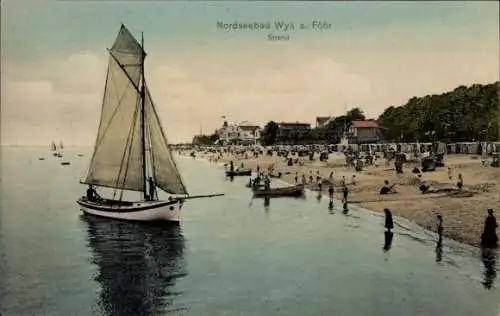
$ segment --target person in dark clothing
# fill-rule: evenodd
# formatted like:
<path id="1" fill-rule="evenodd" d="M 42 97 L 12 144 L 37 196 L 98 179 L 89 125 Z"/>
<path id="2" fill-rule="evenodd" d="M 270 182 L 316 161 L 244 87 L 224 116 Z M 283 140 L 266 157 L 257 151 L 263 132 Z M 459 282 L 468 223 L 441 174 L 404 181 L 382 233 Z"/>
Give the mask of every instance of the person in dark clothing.
<path id="1" fill-rule="evenodd" d="M 424 183 L 423 181 L 419 187 L 419 190 L 424 194 L 428 192 L 430 188 L 430 185 L 426 182 L 424 180 Z"/>
<path id="2" fill-rule="evenodd" d="M 321 194 L 322 190 L 322 183 L 320 180 L 318 183 L 318 190 Z"/>
<path id="3" fill-rule="evenodd" d="M 256 189 L 260 187 L 260 183 L 261 179 L 259 175 L 258 175 L 254 178 L 256 179 L 253 179 L 251 187 L 254 189 Z"/>
<path id="4" fill-rule="evenodd" d="M 387 230 L 387 232 L 389 232 L 394 228 L 393 223 L 392 214 L 390 210 L 386 208 L 384 209 L 385 217 L 385 227 Z"/>
<path id="5" fill-rule="evenodd" d="M 156 190 L 154 181 L 153 181 L 152 177 L 150 177 L 148 178 L 149 190 L 149 198 L 150 200 L 154 200 L 155 196 L 155 190 Z"/>
<path id="6" fill-rule="evenodd" d="M 389 185 L 389 181 L 388 180 L 384 180 L 384 185 L 380 190 L 379 194 L 382 195 L 386 195 L 390 193 L 395 185 Z"/>
<path id="7" fill-rule="evenodd" d="M 88 189 L 87 190 L 86 197 L 87 195 L 87 200 L 90 201 L 95 201 L 95 197 L 94 194 L 95 192 L 92 186 L 93 185 L 89 185 Z"/>
<path id="8" fill-rule="evenodd" d="M 442 246 L 442 242 L 443 226 L 443 220 L 441 215 L 437 215 L 438 223 L 438 224 L 437 230 L 439 238 L 438 240 L 437 247 L 441 247 Z"/>
<path id="9" fill-rule="evenodd" d="M 390 250 L 392 245 L 393 235 L 395 235 L 391 232 L 388 231 L 384 232 L 384 242 L 383 251 L 386 252 Z"/>
<path id="10" fill-rule="evenodd" d="M 330 201 L 333 202 L 334 193 L 334 189 L 332 184 L 330 184 L 328 190 Z"/>
<path id="11" fill-rule="evenodd" d="M 496 231 L 496 230 L 498 226 L 496 219 L 496 218 L 493 214 L 493 209 L 488 209 L 488 215 L 485 220 L 484 228 L 483 232 L 481 236 L 481 246 L 485 247 L 486 248 L 497 248 L 498 246 L 498 237 Z"/>
<path id="12" fill-rule="evenodd" d="M 230 170 L 229 170 L 232 174 L 234 171 L 234 162 L 232 161 L 230 161 L 229 166 L 229 167 Z"/>
<path id="13" fill-rule="evenodd" d="M 265 190 L 270 190 L 270 180 L 268 176 L 266 176 L 266 179 L 265 177 L 264 182 Z"/>
<path id="14" fill-rule="evenodd" d="M 443 230 L 443 220 L 441 215 L 437 215 L 438 222 L 438 226 L 437 231 L 439 236 L 442 236 Z"/>
<path id="15" fill-rule="evenodd" d="M 348 193 L 348 189 L 346 185 L 344 185 L 343 188 L 343 202 L 347 202 Z"/>
<path id="16" fill-rule="evenodd" d="M 92 185 L 89 185 L 86 196 L 88 201 L 92 201 L 92 202 L 96 201 L 96 200 L 101 198 Z"/>
<path id="17" fill-rule="evenodd" d="M 295 177 L 295 182 L 297 185 L 298 181 L 298 172 L 296 172 Z"/>
<path id="18" fill-rule="evenodd" d="M 463 179 L 462 174 L 458 174 L 458 179 L 457 186 L 459 190 L 461 190 L 463 186 Z"/>

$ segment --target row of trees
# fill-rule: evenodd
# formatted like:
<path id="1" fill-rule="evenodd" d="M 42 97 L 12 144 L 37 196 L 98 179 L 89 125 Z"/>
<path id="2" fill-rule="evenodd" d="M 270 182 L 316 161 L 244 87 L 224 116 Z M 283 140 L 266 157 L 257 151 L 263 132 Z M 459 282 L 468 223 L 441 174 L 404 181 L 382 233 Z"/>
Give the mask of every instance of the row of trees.
<path id="1" fill-rule="evenodd" d="M 377 120 L 381 129 L 382 139 L 389 141 L 414 142 L 416 141 L 427 142 L 438 140 L 450 142 L 471 141 L 499 141 L 499 117 L 500 81 L 488 85 L 474 84 L 468 87 L 460 86 L 452 91 L 437 95 L 427 95 L 423 97 L 412 97 L 406 104 L 399 106 L 390 106 L 379 116 Z M 352 120 L 366 120 L 364 112 L 358 107 L 354 107 L 344 115 L 332 119 L 324 127 L 316 127 L 306 133 L 288 135 L 290 139 L 284 141 L 295 143 L 316 142 L 339 143 L 343 131 L 349 128 Z M 269 121 L 261 132 L 261 144 L 266 145 L 272 145 L 278 141 L 279 131 L 278 124 L 273 121 Z M 216 134 L 208 136 L 196 136 L 196 141 L 200 144 L 213 144 L 217 138 Z"/>
<path id="2" fill-rule="evenodd" d="M 438 95 L 429 95 L 419 98 L 413 97 L 405 105 L 397 107 L 392 106 L 386 109 L 378 118 L 379 123 L 383 130 L 383 136 L 389 140 L 416 141 L 431 141 L 437 139 L 450 142 L 482 140 L 487 141 L 494 141 L 499 139 L 499 94 L 500 81 L 488 85 L 475 84 L 469 87 L 460 86 L 452 91 Z"/>

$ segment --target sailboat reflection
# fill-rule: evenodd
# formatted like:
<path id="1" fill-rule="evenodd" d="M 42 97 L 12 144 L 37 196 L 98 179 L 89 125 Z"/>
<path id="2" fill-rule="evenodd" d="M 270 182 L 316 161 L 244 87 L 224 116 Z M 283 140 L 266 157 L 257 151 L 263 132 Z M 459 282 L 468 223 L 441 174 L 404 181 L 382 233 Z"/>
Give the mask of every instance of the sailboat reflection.
<path id="1" fill-rule="evenodd" d="M 154 226 L 96 218 L 89 215 L 82 215 L 82 220 L 86 223 L 88 234 L 88 245 L 92 252 L 92 262 L 99 268 L 95 279 L 101 286 L 98 305 L 101 315 L 117 316 L 122 315 L 157 315 L 177 309 L 174 305 L 174 296 L 181 294 L 173 292 L 173 288 L 177 279 L 187 275 L 183 258 L 184 244 L 183 235 L 179 226 Z"/>
<path id="2" fill-rule="evenodd" d="M 495 249 L 487 248 L 482 248 L 482 259 L 484 266 L 485 270 L 484 271 L 484 280 L 482 283 L 486 289 L 491 289 L 493 286 L 496 276 L 496 256 Z"/>

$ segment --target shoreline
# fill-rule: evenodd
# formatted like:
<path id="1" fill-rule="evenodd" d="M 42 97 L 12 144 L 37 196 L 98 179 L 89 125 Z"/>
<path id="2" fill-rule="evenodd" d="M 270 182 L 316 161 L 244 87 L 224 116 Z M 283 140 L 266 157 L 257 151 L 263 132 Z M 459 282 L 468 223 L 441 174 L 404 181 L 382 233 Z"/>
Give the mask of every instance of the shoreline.
<path id="1" fill-rule="evenodd" d="M 393 214 L 393 218 L 394 226 L 405 232 L 408 232 L 418 234 L 409 237 L 420 240 L 422 242 L 430 244 L 435 244 L 439 238 L 437 232 L 428 229 L 410 219 L 397 215 Z M 477 257 L 481 255 L 481 249 L 476 245 L 472 245 L 449 237 L 444 234 L 442 240 L 442 249 L 453 254 L 461 254 L 465 253 L 472 256 Z M 381 226 L 381 230 L 384 230 L 383 224 L 384 222 L 384 214 L 361 206 L 356 203 L 349 206 L 349 211 L 361 212 L 365 215 L 372 217 L 376 217 L 380 219 Z M 211 161 L 204 157 L 197 156 L 194 158 L 184 155 L 178 155 L 186 160 L 190 158 L 207 164 L 214 165 L 219 168 L 223 169 L 226 162 L 220 162 Z M 319 192 L 306 187 L 304 192 L 312 198 L 315 198 L 314 194 Z M 273 178 L 272 181 L 279 182 L 285 185 L 295 185 L 280 178 Z M 336 210 L 341 210 L 341 201 L 341 200 L 334 197 L 334 206 L 340 207 Z M 323 197 L 328 198 L 327 192 L 322 192 Z"/>
<path id="2" fill-rule="evenodd" d="M 301 174 L 308 175 L 315 175 L 319 172 L 322 179 L 327 179 L 330 172 L 334 171 L 334 182 L 344 175 L 349 189 L 349 208 L 366 212 L 383 217 L 383 208 L 391 209 L 394 218 L 399 218 L 399 222 L 409 224 L 402 226 L 412 226 L 419 227 L 429 237 L 437 240 L 437 224 L 436 215 L 443 215 L 444 225 L 443 237 L 454 243 L 471 246 L 475 254 L 479 248 L 480 236 L 482 232 L 486 210 L 500 204 L 500 197 L 498 183 L 493 180 L 500 178 L 500 169 L 481 166 L 479 159 L 472 159 L 467 155 L 447 156 L 445 161 L 446 167 L 432 172 L 423 173 L 424 179 L 436 187 L 450 187 L 454 185 L 453 181 L 448 180 L 447 167 L 451 167 L 454 172 L 453 180 L 460 171 L 464 176 L 464 191 L 471 196 L 462 196 L 455 194 L 421 194 L 413 180 L 417 177 L 411 174 L 411 168 L 416 164 L 406 163 L 403 175 L 396 175 L 390 166 L 369 166 L 360 172 L 356 172 L 343 166 L 339 159 L 344 157 L 331 154 L 327 162 L 311 161 L 305 161 L 302 166 L 297 165 L 287 166 L 284 158 L 275 156 L 243 157 L 229 154 L 224 154 L 222 159 L 216 161 L 217 165 L 221 166 L 233 159 L 237 167 L 242 163 L 253 170 L 258 166 L 263 170 L 270 166 L 274 166 L 276 172 L 282 172 L 282 177 L 272 179 L 294 186 L 294 177 L 297 172 L 300 180 Z M 386 178 L 392 183 L 396 184 L 397 194 L 379 195 L 378 191 Z M 214 165 L 213 154 L 199 152 L 196 158 Z M 311 189 L 309 183 L 306 187 L 307 194 L 317 194 L 317 190 Z M 349 182 L 353 173 L 357 176 L 355 185 Z M 339 192 L 336 192 L 334 198 L 336 204 L 340 203 Z M 322 194 L 328 198 L 327 189 L 324 185 Z"/>

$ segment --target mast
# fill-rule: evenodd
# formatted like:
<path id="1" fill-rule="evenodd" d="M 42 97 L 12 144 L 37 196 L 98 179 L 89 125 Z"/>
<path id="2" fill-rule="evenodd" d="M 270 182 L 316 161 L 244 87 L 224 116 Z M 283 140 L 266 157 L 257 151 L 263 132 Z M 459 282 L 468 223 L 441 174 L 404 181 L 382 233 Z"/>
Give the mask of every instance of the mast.
<path id="1" fill-rule="evenodd" d="M 141 73 L 141 130 L 141 134 L 142 156 L 142 164 L 143 186 L 143 195 L 145 199 L 147 193 L 147 189 L 146 185 L 147 181 L 146 176 L 146 144 L 145 121 L 145 86 L 144 63 L 145 59 L 144 42 L 143 34 L 141 31 L 141 46 L 142 50 Z"/>

